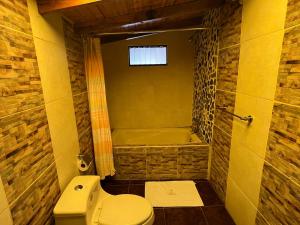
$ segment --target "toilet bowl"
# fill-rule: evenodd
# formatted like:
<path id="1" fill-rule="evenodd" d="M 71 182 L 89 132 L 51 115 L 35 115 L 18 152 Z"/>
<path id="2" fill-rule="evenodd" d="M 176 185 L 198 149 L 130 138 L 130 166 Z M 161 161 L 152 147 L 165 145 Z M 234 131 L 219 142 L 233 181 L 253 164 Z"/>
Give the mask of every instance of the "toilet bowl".
<path id="1" fill-rule="evenodd" d="M 77 176 L 72 179 L 61 196 L 54 209 L 55 225 L 152 225 L 154 221 L 154 213 L 153 208 L 147 200 L 139 196 L 129 194 L 111 195 L 103 190 L 100 184 L 100 176 Z"/>

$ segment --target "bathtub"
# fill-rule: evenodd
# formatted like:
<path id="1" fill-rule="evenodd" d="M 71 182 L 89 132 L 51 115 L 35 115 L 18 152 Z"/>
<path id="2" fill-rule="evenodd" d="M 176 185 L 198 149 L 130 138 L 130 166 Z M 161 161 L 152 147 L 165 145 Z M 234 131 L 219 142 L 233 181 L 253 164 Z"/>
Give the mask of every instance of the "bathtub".
<path id="1" fill-rule="evenodd" d="M 186 179 L 206 179 L 207 177 L 209 146 L 200 138 L 195 134 L 192 133 L 190 128 L 165 128 L 161 129 L 114 129 L 112 133 L 113 150 L 116 173 L 116 179 L 127 180 L 163 180 Z"/>
<path id="2" fill-rule="evenodd" d="M 161 145 L 192 144 L 196 144 L 203 143 L 197 135 L 192 133 L 190 128 L 165 128 L 161 129 L 117 129 L 112 132 L 112 139 L 113 145 Z"/>

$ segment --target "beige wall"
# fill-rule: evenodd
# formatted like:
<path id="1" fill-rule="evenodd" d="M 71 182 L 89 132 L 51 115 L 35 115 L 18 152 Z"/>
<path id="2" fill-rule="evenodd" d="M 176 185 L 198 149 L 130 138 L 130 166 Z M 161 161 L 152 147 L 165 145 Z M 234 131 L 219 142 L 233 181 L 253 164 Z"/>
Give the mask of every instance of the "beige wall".
<path id="1" fill-rule="evenodd" d="M 234 119 L 231 143 L 229 169 L 227 184 L 226 202 L 226 206 L 237 225 L 254 225 L 259 199 L 260 185 L 261 181 L 269 129 L 271 120 L 278 71 L 284 31 L 284 24 L 287 4 L 287 0 L 267 0 L 263 1 L 257 0 L 245 0 L 243 6 L 240 51 L 240 57 L 236 95 L 235 109 L 234 112 L 239 115 L 252 115 L 254 119 L 253 123 L 249 126 L 240 120 Z"/>
<path id="2" fill-rule="evenodd" d="M 46 109 L 55 159 L 60 186 L 62 191 L 67 184 L 74 176 L 78 175 L 78 171 L 76 165 L 76 156 L 79 152 L 79 146 L 73 101 L 66 52 L 63 29 L 61 16 L 57 14 L 42 17 L 38 12 L 35 0 L 28 0 L 28 5 L 37 57 L 44 96 Z"/>
<path id="3" fill-rule="evenodd" d="M 188 40 L 191 35 L 190 32 L 174 32 L 125 41 L 127 40 L 102 45 L 102 49 L 105 71 L 107 96 L 110 119 L 112 128 L 139 128 L 182 127 L 191 125 L 192 104 L 193 82 L 193 52 L 192 45 Z M 128 67 L 128 45 L 158 45 L 163 44 L 168 45 L 168 66 L 138 67 Z"/>

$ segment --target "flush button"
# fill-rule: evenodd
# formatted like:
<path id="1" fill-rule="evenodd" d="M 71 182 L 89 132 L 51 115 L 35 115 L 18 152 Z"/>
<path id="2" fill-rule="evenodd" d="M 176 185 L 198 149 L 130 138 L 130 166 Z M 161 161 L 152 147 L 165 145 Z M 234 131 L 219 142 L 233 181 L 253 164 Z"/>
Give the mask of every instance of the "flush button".
<path id="1" fill-rule="evenodd" d="M 74 189 L 75 191 L 79 191 L 83 189 L 83 185 L 76 185 Z"/>

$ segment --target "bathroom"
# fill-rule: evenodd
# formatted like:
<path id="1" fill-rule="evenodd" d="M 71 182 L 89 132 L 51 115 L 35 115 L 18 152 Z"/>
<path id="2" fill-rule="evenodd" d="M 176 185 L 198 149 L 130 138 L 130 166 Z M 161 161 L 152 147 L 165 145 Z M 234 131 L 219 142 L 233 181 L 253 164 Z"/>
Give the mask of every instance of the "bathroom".
<path id="1" fill-rule="evenodd" d="M 140 1 L 123 0 L 0 0 L 0 91 L 0 225 L 51 224 L 112 224 L 116 225 L 135 224 L 173 225 L 296 225 L 300 223 L 300 0 L 218 0 Z M 87 217 L 87 223 L 62 223 L 58 214 L 75 211 L 82 209 L 81 197 L 72 196 L 71 201 L 63 201 L 77 178 L 88 184 L 93 182 L 103 195 L 128 196 L 126 208 L 121 209 L 122 204 L 113 205 L 112 209 L 101 213 L 115 216 L 108 222 L 93 222 Z M 202 205 L 181 206 L 175 198 L 174 206 L 149 207 L 148 201 L 150 194 L 159 196 L 156 200 L 164 199 L 159 188 L 149 189 L 152 184 L 189 182 L 191 188 L 183 198 L 193 197 L 194 190 Z M 159 65 L 132 65 L 130 58 L 130 49 L 137 50 L 150 47 L 164 49 L 165 61 Z M 152 213 L 149 222 L 134 222 L 146 209 Z M 85 185 L 76 185 L 75 194 L 84 193 Z M 138 213 L 136 206 L 143 206 Z M 91 74 L 102 75 L 95 78 Z M 110 174 L 102 174 L 109 169 Z"/>

